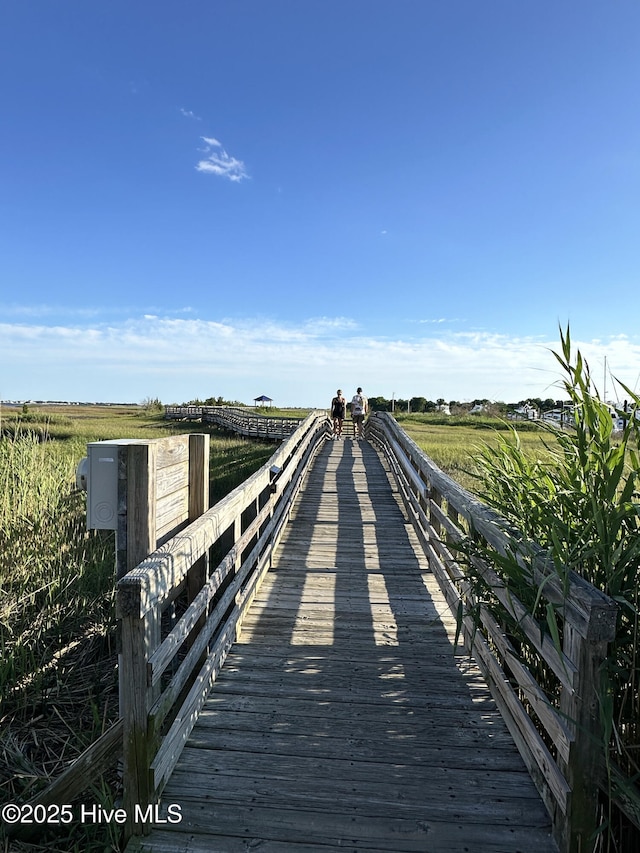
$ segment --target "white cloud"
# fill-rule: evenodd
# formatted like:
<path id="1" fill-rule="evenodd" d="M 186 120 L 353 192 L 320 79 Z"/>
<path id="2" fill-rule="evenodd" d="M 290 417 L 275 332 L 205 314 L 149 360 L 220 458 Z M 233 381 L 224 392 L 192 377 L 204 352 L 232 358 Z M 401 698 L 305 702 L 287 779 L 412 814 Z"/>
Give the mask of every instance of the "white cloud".
<path id="1" fill-rule="evenodd" d="M 560 351 L 558 341 L 484 333 L 447 333 L 440 329 L 415 337 L 397 335 L 392 339 L 372 335 L 353 320 L 343 317 L 321 317 L 290 324 L 267 318 L 213 320 L 148 314 L 121 322 L 55 325 L 6 323 L 0 325 L 0 359 L 5 366 L 0 396 L 11 399 L 141 400 L 150 395 L 171 403 L 213 395 L 250 402 L 257 394 L 266 393 L 282 405 L 326 406 L 336 386 L 348 390 L 360 385 L 371 395 L 438 398 L 468 400 L 478 397 L 512 402 L 529 397 L 563 397 L 557 385 L 562 373 L 550 350 Z M 637 385 L 640 362 L 640 341 L 618 336 L 608 341 L 574 341 L 590 364 L 600 388 L 605 355 L 612 374 L 631 386 Z M 607 386 L 610 394 L 614 384 L 608 377 Z"/>
<path id="2" fill-rule="evenodd" d="M 206 146 L 202 152 L 206 156 L 199 161 L 195 168 L 198 171 L 223 177 L 233 182 L 238 182 L 249 177 L 244 162 L 229 155 L 218 140 L 212 137 L 201 137 Z"/>
<path id="3" fill-rule="evenodd" d="M 198 121 L 202 121 L 202 118 L 194 113 L 193 111 L 184 109 L 185 108 L 180 108 L 180 113 L 184 116 L 191 119 Z"/>
<path id="4" fill-rule="evenodd" d="M 120 303 L 116 305 L 86 305 L 78 306 L 42 303 L 34 304 L 24 304 L 23 303 L 0 303 L 0 317 L 9 318 L 17 317 L 30 318 L 56 318 L 69 322 L 79 318 L 88 321 L 94 318 L 103 318 L 107 316 L 127 317 L 142 312 L 156 315 L 165 314 L 169 311 L 173 314 L 192 314 L 196 310 L 191 306 L 172 307 L 169 309 L 155 305 L 137 306 Z"/>
<path id="5" fill-rule="evenodd" d="M 28 318 L 60 316 L 89 318 L 99 316 L 101 312 L 99 308 L 87 306 L 77 307 L 61 306 L 42 303 L 29 305 L 14 303 L 6 304 L 0 303 L 0 315 L 7 317 L 26 317 Z"/>
<path id="6" fill-rule="evenodd" d="M 455 323 L 460 323 L 466 321 L 462 318 L 451 318 L 439 317 L 441 318 L 420 319 L 416 321 L 412 321 L 421 324 L 432 324 Z"/>
<path id="7" fill-rule="evenodd" d="M 324 317 L 311 318 L 305 322 L 303 328 L 307 333 L 317 335 L 322 335 L 334 330 L 337 332 L 345 332 L 349 331 L 353 332 L 360 328 L 360 324 L 351 318 L 341 317 Z"/>

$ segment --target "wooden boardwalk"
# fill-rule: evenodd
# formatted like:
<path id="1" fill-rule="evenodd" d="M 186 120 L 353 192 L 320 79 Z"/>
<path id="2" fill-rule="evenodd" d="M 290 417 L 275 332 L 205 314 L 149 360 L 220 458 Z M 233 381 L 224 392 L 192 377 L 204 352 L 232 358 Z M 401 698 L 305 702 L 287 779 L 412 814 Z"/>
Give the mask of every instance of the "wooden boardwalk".
<path id="1" fill-rule="evenodd" d="M 165 790 L 162 803 L 181 805 L 182 823 L 158 827 L 128 848 L 155 852 L 230 853 L 237 851 L 324 853 L 330 851 L 516 853 L 546 853 L 557 849 L 550 837 L 550 820 L 478 670 L 461 649 L 453 653 L 454 623 L 378 455 L 369 444 L 346 439 L 325 443 L 312 468 L 269 572 Z"/>

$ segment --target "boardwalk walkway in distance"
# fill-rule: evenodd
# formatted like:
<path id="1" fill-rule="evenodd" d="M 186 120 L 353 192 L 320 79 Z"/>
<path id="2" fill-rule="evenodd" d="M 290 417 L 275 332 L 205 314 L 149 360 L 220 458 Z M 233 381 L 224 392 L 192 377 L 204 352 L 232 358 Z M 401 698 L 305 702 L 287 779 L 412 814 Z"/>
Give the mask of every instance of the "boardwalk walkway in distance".
<path id="1" fill-rule="evenodd" d="M 550 838 L 550 821 L 476 666 L 452 646 L 455 626 L 411 527 L 407 524 L 382 463 L 371 445 L 346 439 L 326 443 L 313 465 L 273 564 L 245 621 L 240 641 L 232 650 L 163 795 L 163 803 L 181 805 L 183 823 L 154 829 L 139 847 L 153 852 L 232 853 L 239 851 L 323 853 L 330 851 L 516 853 L 546 853 L 557 849 Z"/>

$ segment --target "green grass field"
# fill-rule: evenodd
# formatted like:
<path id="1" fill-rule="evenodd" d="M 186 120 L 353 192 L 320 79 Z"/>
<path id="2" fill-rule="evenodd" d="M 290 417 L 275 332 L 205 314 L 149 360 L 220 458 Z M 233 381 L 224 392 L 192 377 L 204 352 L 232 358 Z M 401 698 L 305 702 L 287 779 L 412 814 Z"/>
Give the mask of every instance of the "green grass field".
<path id="1" fill-rule="evenodd" d="M 477 486 L 474 459 L 483 445 L 493 446 L 510 434 L 509 422 L 494 418 L 470 416 L 460 417 L 445 417 L 439 414 L 401 414 L 396 417 L 399 424 L 431 459 L 444 471 L 470 491 L 475 491 Z M 534 423 L 518 421 L 517 426 L 521 444 L 527 453 L 536 458 L 544 458 L 548 453 L 546 446 L 550 440 L 548 431 Z"/>

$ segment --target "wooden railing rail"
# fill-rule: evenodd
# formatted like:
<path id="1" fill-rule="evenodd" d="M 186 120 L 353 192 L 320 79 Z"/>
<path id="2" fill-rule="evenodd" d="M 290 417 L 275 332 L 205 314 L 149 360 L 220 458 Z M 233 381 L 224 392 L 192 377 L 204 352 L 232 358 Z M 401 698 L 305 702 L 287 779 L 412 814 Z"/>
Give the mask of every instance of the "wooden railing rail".
<path id="1" fill-rule="evenodd" d="M 128 815 L 135 815 L 135 807 L 156 803 L 164 785 L 197 718 L 211 686 L 240 628 L 242 617 L 270 564 L 271 554 L 288 519 L 291 506 L 309 462 L 329 433 L 329 422 L 325 412 L 312 412 L 258 472 L 148 557 L 118 582 L 117 607 L 122 627 L 122 698 L 125 808 Z M 142 835 L 147 825 L 132 823 L 128 831 Z M 181 610 L 181 616 L 172 618 L 173 610 Z"/>
<path id="2" fill-rule="evenodd" d="M 290 417 L 274 417 L 268 414 L 256 413 L 240 407 L 220 406 L 167 406 L 165 412 L 165 418 L 175 420 L 200 420 L 204 423 L 211 423 L 233 431 L 242 436 L 256 438 L 264 438 L 270 440 L 280 440 L 292 434 L 300 425 L 302 419 Z"/>
<path id="3" fill-rule="evenodd" d="M 543 548 L 527 541 L 494 511 L 476 499 L 434 465 L 388 414 L 376 413 L 368 420 L 367 435 L 386 455 L 399 484 L 405 507 L 428 555 L 430 565 L 454 615 L 462 613 L 461 626 L 465 644 L 472 651 L 489 684 L 497 704 L 552 817 L 555 836 L 562 852 L 590 851 L 596 827 L 598 786 L 603 758 L 603 745 L 598 696 L 599 674 L 609 643 L 614 637 L 617 608 L 613 601 L 572 571 L 562 581 Z M 490 551 L 516 559 L 544 602 L 550 602 L 560 618 L 561 648 L 549 636 L 490 564 Z M 485 595 L 480 597 L 462 567 L 463 555 L 473 563 L 474 574 L 485 586 Z M 460 546 L 475 542 L 482 543 L 482 548 Z M 482 598 L 500 605 L 489 609 Z"/>
<path id="4" fill-rule="evenodd" d="M 165 406 L 165 418 L 171 420 L 201 420 L 202 406 L 189 405 L 179 406 L 169 406 Z"/>

